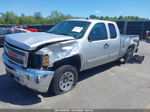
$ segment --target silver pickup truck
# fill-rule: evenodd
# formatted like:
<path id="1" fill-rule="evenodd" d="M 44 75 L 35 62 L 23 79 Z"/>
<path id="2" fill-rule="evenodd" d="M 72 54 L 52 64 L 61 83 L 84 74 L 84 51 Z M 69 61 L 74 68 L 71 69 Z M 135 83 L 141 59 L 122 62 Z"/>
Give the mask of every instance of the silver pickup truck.
<path id="1" fill-rule="evenodd" d="M 46 92 L 50 89 L 55 95 L 61 94 L 67 92 L 73 88 L 76 84 L 78 80 L 78 73 L 85 70 L 104 64 L 123 58 L 124 58 L 125 62 L 129 61 L 133 55 L 134 52 L 137 52 L 139 43 L 139 36 L 133 35 L 120 35 L 118 27 L 115 22 L 97 20 L 83 19 L 73 19 L 71 20 L 66 20 L 59 23 L 46 33 L 27 33 L 7 35 L 5 39 L 4 48 L 3 59 L 7 74 L 12 78 L 22 85 L 27 86 L 27 87 L 40 92 Z"/>

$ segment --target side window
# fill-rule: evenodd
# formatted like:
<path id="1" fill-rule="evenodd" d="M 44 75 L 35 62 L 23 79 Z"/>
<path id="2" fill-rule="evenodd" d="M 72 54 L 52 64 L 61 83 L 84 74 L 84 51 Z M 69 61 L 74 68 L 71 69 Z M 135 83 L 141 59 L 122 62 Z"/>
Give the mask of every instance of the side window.
<path id="1" fill-rule="evenodd" d="M 13 30 L 12 29 L 8 29 L 7 32 L 7 34 L 12 34 L 13 32 Z"/>
<path id="2" fill-rule="evenodd" d="M 22 27 L 22 29 L 26 29 L 26 27 Z"/>
<path id="3" fill-rule="evenodd" d="M 114 25 L 112 24 L 108 24 L 110 32 L 110 37 L 111 39 L 115 39 L 117 36 L 116 29 Z"/>
<path id="4" fill-rule="evenodd" d="M 104 23 L 97 23 L 93 28 L 90 33 L 89 36 L 89 40 L 93 41 L 102 40 L 106 40 L 107 38 L 107 32 L 106 27 Z"/>

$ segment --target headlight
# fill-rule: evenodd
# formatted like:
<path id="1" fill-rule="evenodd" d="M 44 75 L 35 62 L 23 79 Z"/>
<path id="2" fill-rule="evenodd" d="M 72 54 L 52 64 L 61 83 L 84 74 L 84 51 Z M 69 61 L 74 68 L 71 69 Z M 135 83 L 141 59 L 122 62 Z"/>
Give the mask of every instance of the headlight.
<path id="1" fill-rule="evenodd" d="M 44 55 L 43 58 L 42 66 L 44 67 L 48 67 L 49 65 L 49 56 L 48 55 Z"/>

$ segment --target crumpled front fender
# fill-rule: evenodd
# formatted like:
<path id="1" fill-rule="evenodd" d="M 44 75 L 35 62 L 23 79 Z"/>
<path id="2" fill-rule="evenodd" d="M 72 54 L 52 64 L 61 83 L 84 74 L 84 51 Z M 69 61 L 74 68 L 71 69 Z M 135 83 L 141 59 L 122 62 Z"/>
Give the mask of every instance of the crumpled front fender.
<path id="1" fill-rule="evenodd" d="M 56 43 L 45 47 L 36 52 L 36 54 L 44 55 L 48 54 L 49 56 L 49 65 L 50 65 L 49 67 L 53 66 L 53 64 L 57 61 L 61 60 L 65 58 L 68 58 L 80 53 L 80 51 L 79 51 L 81 46 L 78 41 L 74 40 L 70 40 L 72 41 L 68 41 Z"/>

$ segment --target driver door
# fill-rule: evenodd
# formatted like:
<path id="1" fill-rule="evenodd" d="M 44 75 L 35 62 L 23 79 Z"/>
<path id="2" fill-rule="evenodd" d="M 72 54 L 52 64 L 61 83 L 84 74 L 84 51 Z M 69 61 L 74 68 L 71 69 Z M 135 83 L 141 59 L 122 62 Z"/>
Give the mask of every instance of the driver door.
<path id="1" fill-rule="evenodd" d="M 101 65 L 105 63 L 107 63 L 107 62 L 109 58 L 109 54 L 110 50 L 109 45 L 110 44 L 108 38 L 108 34 L 105 23 L 99 23 L 95 24 L 90 33 L 88 38 L 89 42 L 88 43 L 89 49 L 88 49 L 90 53 L 89 54 L 87 57 L 87 61 L 86 61 L 88 68 L 95 67 L 99 65 Z"/>

